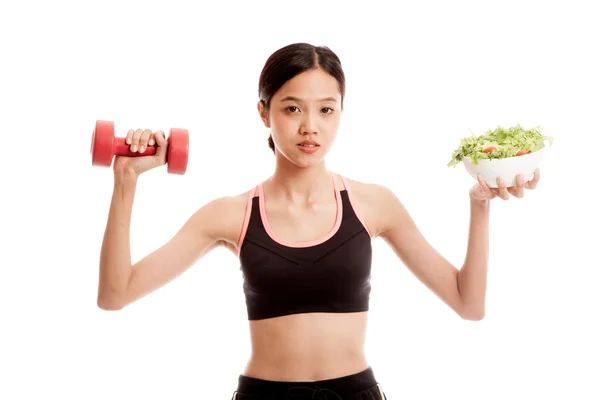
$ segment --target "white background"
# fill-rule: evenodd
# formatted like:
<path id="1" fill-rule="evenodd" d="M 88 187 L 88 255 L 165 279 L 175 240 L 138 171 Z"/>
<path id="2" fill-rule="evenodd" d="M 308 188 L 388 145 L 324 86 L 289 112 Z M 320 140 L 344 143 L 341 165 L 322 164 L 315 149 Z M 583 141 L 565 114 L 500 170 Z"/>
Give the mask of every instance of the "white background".
<path id="1" fill-rule="evenodd" d="M 250 351 L 239 261 L 225 250 L 216 250 L 176 280 L 118 313 L 96 308 L 98 259 L 111 196 L 112 170 L 91 166 L 89 150 L 93 123 L 98 119 L 113 120 L 121 137 L 130 128 L 168 129 L 173 126 L 190 129 L 190 164 L 185 176 L 168 175 L 163 167 L 141 177 L 134 204 L 131 245 L 134 262 L 164 243 L 197 208 L 216 197 L 243 192 L 271 175 L 274 159 L 266 143 L 267 133 L 256 112 L 258 77 L 269 54 L 294 41 L 328 46 L 340 56 L 349 83 L 338 141 L 327 161 L 328 168 L 355 179 L 387 185 L 400 197 L 430 242 L 458 267 L 465 256 L 469 213 L 468 189 L 474 182 L 461 165 L 454 170 L 445 166 L 460 137 L 504 125 L 540 126 L 556 140 L 543 164 L 539 188 L 520 199 L 492 201 L 487 318 L 479 322 L 462 321 L 408 272 L 383 241 L 374 241 L 373 286 L 368 342 L 368 358 L 389 399 L 542 399 L 552 396 L 579 400 L 598 399 L 599 307 L 597 174 L 600 92 L 598 45 L 600 26 L 593 2 L 415 2 L 393 5 L 372 1 L 351 6 L 341 1 L 311 2 L 144 2 L 31 2 L 3 2 L 0 11 L 1 189 L 2 193 L 0 303 L 0 399 L 230 399 Z"/>

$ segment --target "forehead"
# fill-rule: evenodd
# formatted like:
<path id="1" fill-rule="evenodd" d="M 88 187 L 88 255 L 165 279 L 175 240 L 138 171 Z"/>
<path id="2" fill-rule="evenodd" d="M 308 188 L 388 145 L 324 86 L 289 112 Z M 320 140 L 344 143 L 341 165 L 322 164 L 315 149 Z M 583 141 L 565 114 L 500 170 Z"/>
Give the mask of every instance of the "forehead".
<path id="1" fill-rule="evenodd" d="M 337 80 L 334 77 L 319 69 L 307 71 L 297 75 L 293 78 L 287 81 L 278 91 L 274 97 L 279 97 L 292 96 L 307 100 L 317 99 L 329 97 L 333 97 L 339 99 L 341 96 Z"/>

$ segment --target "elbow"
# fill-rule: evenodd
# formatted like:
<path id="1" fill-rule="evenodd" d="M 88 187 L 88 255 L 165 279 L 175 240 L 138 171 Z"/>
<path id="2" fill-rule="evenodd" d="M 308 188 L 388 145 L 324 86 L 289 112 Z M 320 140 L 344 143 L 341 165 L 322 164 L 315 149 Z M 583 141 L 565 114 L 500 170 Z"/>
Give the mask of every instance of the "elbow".
<path id="1" fill-rule="evenodd" d="M 121 310 L 125 307 L 125 303 L 122 300 L 121 296 L 117 296 L 116 294 L 99 293 L 97 300 L 97 305 L 101 310 L 108 311 L 116 311 Z"/>
<path id="2" fill-rule="evenodd" d="M 479 310 L 463 310 L 460 314 L 459 312 L 460 317 L 464 320 L 471 321 L 480 321 L 484 319 L 485 315 L 485 311 L 486 310 L 483 309 Z"/>
<path id="3" fill-rule="evenodd" d="M 97 305 L 101 310 L 108 311 L 115 311 L 122 310 L 125 306 L 120 302 L 114 300 L 102 298 L 99 297 L 97 300 Z"/>
<path id="4" fill-rule="evenodd" d="M 484 319 L 485 315 L 484 313 L 480 313 L 476 314 L 465 314 L 461 316 L 462 318 L 463 319 L 469 321 L 480 321 Z"/>
<path id="5" fill-rule="evenodd" d="M 456 310 L 458 315 L 464 320 L 471 321 L 480 321 L 484 319 L 485 315 L 485 304 L 474 305 L 470 305 L 462 302 L 460 306 Z"/>
<path id="6" fill-rule="evenodd" d="M 127 302 L 128 284 L 124 286 L 122 285 L 116 285 L 100 282 L 97 294 L 97 305 L 99 309 L 106 311 L 116 311 L 121 310 L 127 306 Z"/>

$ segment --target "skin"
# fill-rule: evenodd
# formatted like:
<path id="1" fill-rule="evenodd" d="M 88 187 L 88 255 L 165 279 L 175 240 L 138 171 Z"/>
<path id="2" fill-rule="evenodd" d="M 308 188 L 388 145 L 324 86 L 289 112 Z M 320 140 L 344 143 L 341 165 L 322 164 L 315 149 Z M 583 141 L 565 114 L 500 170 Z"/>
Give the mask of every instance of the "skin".
<path id="1" fill-rule="evenodd" d="M 268 110 L 259 102 L 258 113 L 266 128 L 270 129 L 276 148 L 274 173 L 264 184 L 267 219 L 276 238 L 290 242 L 311 241 L 325 236 L 334 224 L 336 208 L 331 177 L 325 165 L 325 156 L 334 144 L 340 122 L 342 100 L 336 80 L 321 70 L 317 69 L 300 74 L 289 81 L 274 95 Z M 164 164 L 167 144 L 163 131 L 132 130 L 126 135 L 132 151 L 142 152 L 156 141 L 158 149 L 154 156 L 132 158 L 117 157 L 114 164 L 114 190 L 101 252 L 98 294 L 98 306 L 105 310 L 119 310 L 167 284 L 193 265 L 214 248 L 225 247 L 236 255 L 249 192 L 215 199 L 199 208 L 165 244 L 133 265 L 130 253 L 130 222 L 137 181 L 143 172 Z M 484 318 L 488 260 L 488 237 L 490 202 L 494 199 L 523 198 L 526 189 L 535 189 L 540 177 L 539 169 L 530 182 L 524 182 L 522 176 L 518 177 L 516 186 L 508 188 L 498 179 L 499 188 L 491 190 L 481 178 L 469 191 L 470 225 L 466 255 L 460 268 L 453 265 L 428 243 L 399 199 L 385 186 L 348 179 L 354 207 L 358 210 L 372 239 L 380 237 L 390 246 L 405 266 L 428 288 L 463 319 L 475 321 Z M 326 379 L 357 373 L 368 367 L 364 349 L 367 313 L 328 314 L 324 313 L 307 313 L 249 322 L 252 346 L 251 356 L 243 374 L 258 378 L 283 381 L 306 381 Z M 304 139 L 316 140 L 320 146 L 316 153 L 309 155 L 300 151 L 297 144 Z"/>

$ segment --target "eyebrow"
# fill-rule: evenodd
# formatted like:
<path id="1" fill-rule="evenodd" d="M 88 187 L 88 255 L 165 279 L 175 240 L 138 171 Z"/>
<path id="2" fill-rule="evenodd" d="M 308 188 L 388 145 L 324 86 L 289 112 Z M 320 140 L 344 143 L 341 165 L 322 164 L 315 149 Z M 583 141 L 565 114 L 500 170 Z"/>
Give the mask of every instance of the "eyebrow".
<path id="1" fill-rule="evenodd" d="M 293 101 L 302 102 L 302 100 L 296 97 L 292 96 L 287 96 L 283 98 L 282 97 L 281 102 L 289 101 Z M 321 101 L 328 101 L 337 102 L 337 100 L 333 97 L 328 97 L 318 100 Z"/>

